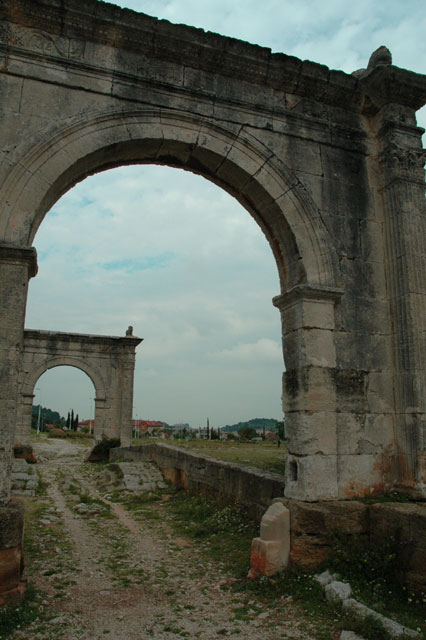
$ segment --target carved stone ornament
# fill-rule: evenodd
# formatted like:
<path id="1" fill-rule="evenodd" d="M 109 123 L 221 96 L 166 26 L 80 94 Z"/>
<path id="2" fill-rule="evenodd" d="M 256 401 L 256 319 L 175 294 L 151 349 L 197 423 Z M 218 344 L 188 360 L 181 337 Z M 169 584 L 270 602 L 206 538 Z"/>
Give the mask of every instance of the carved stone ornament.
<path id="1" fill-rule="evenodd" d="M 412 149 L 399 147 L 396 143 L 391 143 L 379 154 L 379 161 L 385 169 L 405 173 L 411 173 L 423 169 L 426 161 L 426 150 L 422 149 Z"/>
<path id="2" fill-rule="evenodd" d="M 1 24 L 0 27 L 0 41 L 11 46 L 15 46 L 20 48 L 38 52 L 48 56 L 58 56 L 70 59 L 81 60 L 84 58 L 86 45 L 85 41 L 63 37 L 55 37 L 41 31 L 37 31 L 33 29 L 21 29 Z"/>

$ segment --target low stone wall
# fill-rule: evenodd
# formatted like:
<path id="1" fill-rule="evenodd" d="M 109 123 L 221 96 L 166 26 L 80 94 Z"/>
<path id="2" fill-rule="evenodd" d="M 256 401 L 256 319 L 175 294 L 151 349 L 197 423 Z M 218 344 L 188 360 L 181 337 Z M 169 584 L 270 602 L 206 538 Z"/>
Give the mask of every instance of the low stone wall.
<path id="1" fill-rule="evenodd" d="M 135 447 L 120 448 L 111 450 L 110 461 L 151 461 L 156 463 L 161 470 L 165 479 L 188 490 L 221 499 L 227 502 L 238 503 L 248 508 L 253 517 L 259 521 L 273 499 L 284 495 L 284 477 L 277 474 L 245 467 L 241 465 L 217 460 L 207 456 L 192 453 L 183 449 L 164 444 L 151 444 Z"/>
<path id="2" fill-rule="evenodd" d="M 19 601 L 23 598 L 25 587 L 25 583 L 22 578 L 23 570 L 23 539 L 24 513 L 22 507 L 16 504 L 10 504 L 6 506 L 0 506 L 0 607 L 6 605 Z"/>
<path id="3" fill-rule="evenodd" d="M 165 478 L 174 484 L 196 492 L 246 506 L 258 522 L 270 504 L 277 501 L 282 502 L 290 511 L 291 542 L 290 563 L 306 569 L 314 568 L 324 562 L 332 551 L 334 533 L 364 536 L 378 543 L 391 536 L 399 537 L 403 541 L 401 567 L 402 578 L 408 587 L 418 592 L 426 592 L 426 503 L 384 503 L 368 504 L 358 501 L 342 501 L 306 502 L 284 498 L 284 478 L 279 475 L 260 471 L 240 465 L 216 460 L 210 457 L 192 453 L 166 444 L 152 444 L 143 446 L 115 449 L 111 451 L 111 460 L 154 462 L 161 470 Z"/>

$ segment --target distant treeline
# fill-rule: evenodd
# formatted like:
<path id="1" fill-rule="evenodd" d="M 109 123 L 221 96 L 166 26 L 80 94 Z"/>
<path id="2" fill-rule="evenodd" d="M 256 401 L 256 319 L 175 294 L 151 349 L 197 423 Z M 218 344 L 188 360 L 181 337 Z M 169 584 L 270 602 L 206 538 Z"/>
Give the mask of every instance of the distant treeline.
<path id="1" fill-rule="evenodd" d="M 277 419 L 255 418 L 244 422 L 240 422 L 236 424 L 232 425 L 227 425 L 221 428 L 221 432 L 238 432 L 240 429 L 250 427 L 256 430 L 265 428 L 265 430 L 270 431 L 275 431 L 278 420 Z"/>
<path id="2" fill-rule="evenodd" d="M 32 408 L 32 424 L 33 426 L 37 424 L 38 416 L 40 407 L 40 423 L 45 424 L 54 424 L 60 422 L 65 425 L 66 419 L 60 415 L 57 411 L 51 410 L 50 408 L 46 408 L 39 405 L 34 405 Z"/>

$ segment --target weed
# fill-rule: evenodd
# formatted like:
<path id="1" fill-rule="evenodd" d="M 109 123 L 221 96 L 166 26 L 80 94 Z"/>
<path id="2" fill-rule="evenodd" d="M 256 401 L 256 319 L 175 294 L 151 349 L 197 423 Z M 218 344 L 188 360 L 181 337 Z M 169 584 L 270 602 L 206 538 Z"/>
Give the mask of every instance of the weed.
<path id="1" fill-rule="evenodd" d="M 36 602 L 36 591 L 30 584 L 26 590 L 24 601 L 21 605 L 15 606 L 11 606 L 0 608 L 0 640 L 5 640 L 10 637 L 13 631 L 20 629 L 34 621 L 39 614 L 39 608 Z"/>
<path id="2" fill-rule="evenodd" d="M 426 601 L 426 594 L 416 594 L 410 591 L 400 582 L 400 568 L 411 541 L 402 539 L 400 535 L 383 536 L 378 544 L 358 535 L 344 536 L 336 533 L 334 537 L 333 553 L 328 562 L 328 567 L 336 571 L 345 579 L 349 581 L 357 598 L 376 610 L 388 616 L 396 618 L 403 624 L 410 627 L 419 627 L 426 633 L 426 622 L 424 618 L 424 609 Z"/>

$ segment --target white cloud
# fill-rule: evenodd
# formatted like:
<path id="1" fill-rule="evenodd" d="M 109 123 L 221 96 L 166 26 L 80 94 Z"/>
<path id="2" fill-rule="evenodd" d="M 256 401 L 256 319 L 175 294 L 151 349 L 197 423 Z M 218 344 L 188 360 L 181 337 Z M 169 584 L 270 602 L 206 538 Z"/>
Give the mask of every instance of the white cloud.
<path id="1" fill-rule="evenodd" d="M 223 360 L 251 364 L 254 366 L 267 363 L 282 363 L 283 357 L 281 347 L 276 341 L 266 338 L 262 338 L 254 343 L 241 343 L 237 344 L 231 348 L 223 350 L 216 355 L 217 358 Z"/>

